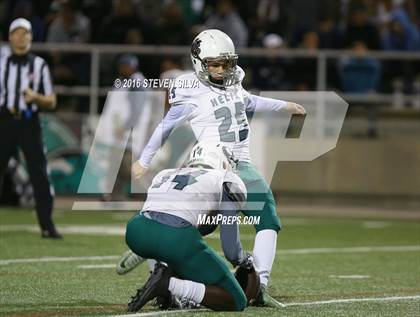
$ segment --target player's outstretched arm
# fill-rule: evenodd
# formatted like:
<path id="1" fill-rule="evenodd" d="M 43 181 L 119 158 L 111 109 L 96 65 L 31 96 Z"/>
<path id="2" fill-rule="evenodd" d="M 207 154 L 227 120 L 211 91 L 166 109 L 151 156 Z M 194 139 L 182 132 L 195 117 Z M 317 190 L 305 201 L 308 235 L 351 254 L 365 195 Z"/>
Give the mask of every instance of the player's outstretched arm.
<path id="1" fill-rule="evenodd" d="M 278 111 L 276 112 L 282 111 L 287 112 L 291 114 L 298 114 L 303 115 L 307 113 L 304 107 L 296 103 L 264 97 L 258 96 L 249 93 L 248 98 L 248 103 L 246 107 L 246 111 L 256 112 L 267 111 Z"/>
<path id="2" fill-rule="evenodd" d="M 306 111 L 304 107 L 296 103 L 292 102 L 287 102 L 285 109 L 285 111 L 286 111 L 292 114 L 305 115 L 306 113 Z"/>
<path id="3" fill-rule="evenodd" d="M 149 166 L 154 156 L 158 150 L 164 143 L 176 125 L 180 123 L 186 119 L 193 109 L 191 105 L 185 104 L 187 105 L 179 105 L 171 107 L 166 115 L 154 131 L 151 137 L 145 147 L 139 159 L 132 166 L 132 170 L 133 176 L 137 179 L 141 178 Z"/>

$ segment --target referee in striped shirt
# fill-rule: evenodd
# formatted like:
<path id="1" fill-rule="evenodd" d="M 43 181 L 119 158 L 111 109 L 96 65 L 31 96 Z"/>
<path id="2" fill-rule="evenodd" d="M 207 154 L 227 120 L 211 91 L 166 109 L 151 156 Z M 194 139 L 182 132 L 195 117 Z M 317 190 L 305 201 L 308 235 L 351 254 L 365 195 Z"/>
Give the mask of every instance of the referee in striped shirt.
<path id="1" fill-rule="evenodd" d="M 57 231 L 52 219 L 53 193 L 47 174 L 47 164 L 43 146 L 41 127 L 38 112 L 45 109 L 54 109 L 56 105 L 56 97 L 53 90 L 49 68 L 45 61 L 40 57 L 30 53 L 32 38 L 31 23 L 26 19 L 18 18 L 11 23 L 9 29 L 9 41 L 12 55 L 0 57 L 0 189 L 2 183 L 2 179 L 10 158 L 17 148 L 21 149 L 25 158 L 34 193 L 38 221 L 41 228 L 41 234 L 43 238 L 61 239 L 61 235 Z"/>

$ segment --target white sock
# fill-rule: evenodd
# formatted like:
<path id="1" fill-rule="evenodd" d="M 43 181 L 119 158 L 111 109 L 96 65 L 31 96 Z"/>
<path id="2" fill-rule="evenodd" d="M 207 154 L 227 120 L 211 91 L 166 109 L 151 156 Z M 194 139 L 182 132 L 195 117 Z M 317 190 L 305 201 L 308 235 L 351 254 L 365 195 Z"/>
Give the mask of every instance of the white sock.
<path id="1" fill-rule="evenodd" d="M 157 262 L 156 260 L 152 259 L 148 259 L 147 261 L 150 271 L 153 272 L 156 264 Z"/>
<path id="2" fill-rule="evenodd" d="M 182 280 L 177 278 L 171 277 L 168 289 L 171 293 L 171 294 L 180 298 L 185 298 L 193 301 L 198 304 L 202 302 L 205 292 L 205 285 L 201 283 L 196 282 L 187 280 Z"/>
<path id="3" fill-rule="evenodd" d="M 276 252 L 277 232 L 271 229 L 268 229 L 260 231 L 256 234 L 253 253 L 254 257 L 254 262 L 255 266 L 260 278 L 260 283 L 265 286 L 267 286 L 269 277 L 273 264 Z"/>

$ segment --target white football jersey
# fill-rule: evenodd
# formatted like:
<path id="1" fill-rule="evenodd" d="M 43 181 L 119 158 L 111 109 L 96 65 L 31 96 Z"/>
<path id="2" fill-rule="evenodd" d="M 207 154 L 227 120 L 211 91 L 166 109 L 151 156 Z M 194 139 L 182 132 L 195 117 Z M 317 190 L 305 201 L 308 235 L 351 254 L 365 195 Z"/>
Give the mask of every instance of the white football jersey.
<path id="1" fill-rule="evenodd" d="M 243 88 L 241 83 L 222 89 L 216 88 L 199 81 L 194 73 L 189 73 L 176 78 L 175 82 L 169 93 L 169 102 L 172 107 L 179 105 L 190 105 L 194 108 L 187 118 L 197 140 L 207 140 L 221 142 L 226 146 L 231 149 L 236 158 L 242 161 L 250 162 L 249 143 L 249 124 L 246 115 L 246 106 L 249 93 Z M 198 83 L 193 87 L 188 87 L 188 83 Z M 244 72 L 240 68 L 241 77 L 244 78 Z"/>
<path id="2" fill-rule="evenodd" d="M 208 214 L 219 211 L 221 201 L 223 192 L 223 183 L 227 182 L 230 183 L 229 189 L 233 193 L 241 194 L 246 200 L 246 188 L 242 180 L 235 174 L 231 172 L 213 169 L 191 168 L 184 168 L 180 169 L 167 169 L 162 171 L 155 176 L 148 190 L 147 198 L 142 210 L 160 212 L 177 216 L 187 221 L 197 228 L 198 224 L 199 215 Z M 241 202 L 239 202 L 238 209 L 241 207 Z"/>

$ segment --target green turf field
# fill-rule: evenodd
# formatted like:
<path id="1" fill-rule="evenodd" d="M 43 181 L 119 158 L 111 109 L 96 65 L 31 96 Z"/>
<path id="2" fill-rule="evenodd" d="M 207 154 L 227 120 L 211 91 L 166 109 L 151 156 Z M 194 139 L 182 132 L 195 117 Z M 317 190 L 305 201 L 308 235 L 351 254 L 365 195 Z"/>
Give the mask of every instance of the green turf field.
<path id="1" fill-rule="evenodd" d="M 278 240 L 278 251 L 272 274 L 270 292 L 277 300 L 286 306 L 282 309 L 260 308 L 248 308 L 242 313 L 217 313 L 206 311 L 185 312 L 183 316 L 410 316 L 420 316 L 420 222 L 388 220 L 301 218 L 289 217 L 282 219 L 285 227 Z M 109 316 L 124 315 L 127 302 L 147 277 L 147 265 L 142 266 L 124 276 L 118 276 L 113 269 L 118 256 L 125 250 L 123 237 L 125 222 L 133 213 L 87 212 L 56 211 L 55 219 L 65 238 L 62 242 L 40 239 L 34 213 L 18 209 L 0 209 L 0 316 Z M 253 244 L 253 228 L 242 226 L 241 231 L 244 247 L 250 251 Z M 161 312 L 153 313 L 153 307 L 147 305 L 137 316 L 165 316 Z M 216 235 L 206 240 L 220 251 Z M 172 312 L 170 316 L 177 316 L 180 312 Z"/>

